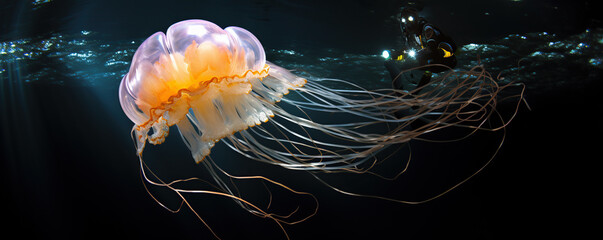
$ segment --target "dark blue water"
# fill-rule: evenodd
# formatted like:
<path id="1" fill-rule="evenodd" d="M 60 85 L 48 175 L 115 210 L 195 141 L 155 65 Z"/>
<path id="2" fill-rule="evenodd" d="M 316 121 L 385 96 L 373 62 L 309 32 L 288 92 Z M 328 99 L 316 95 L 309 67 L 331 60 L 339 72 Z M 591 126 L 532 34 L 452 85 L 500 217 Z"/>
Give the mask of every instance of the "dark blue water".
<path id="1" fill-rule="evenodd" d="M 306 77 L 330 77 L 348 80 L 369 88 L 387 87 L 390 83 L 378 53 L 385 49 L 399 47 L 399 28 L 392 18 L 404 2 L 398 1 L 195 1 L 54 1 L 2 1 L 0 5 L 0 146 L 3 219 L 9 220 L 1 228 L 7 235 L 16 233 L 25 238 L 58 237 L 77 239 L 94 237 L 175 238 L 212 238 L 213 234 L 189 211 L 173 214 L 160 207 L 146 192 L 141 181 L 139 165 L 130 136 L 131 123 L 121 110 L 117 97 L 118 83 L 128 69 L 132 55 L 146 37 L 178 21 L 193 18 L 207 19 L 223 27 L 234 25 L 248 29 L 262 41 L 269 60 L 287 68 L 302 70 Z M 459 54 L 459 69 L 468 69 L 480 60 L 493 74 L 501 73 L 505 80 L 523 82 L 527 88 L 526 98 L 532 110 L 521 106 L 518 116 L 506 130 L 505 143 L 490 166 L 466 184 L 434 201 L 419 205 L 408 205 L 342 195 L 320 184 L 308 174 L 253 163 L 222 146 L 217 146 L 212 152 L 214 159 L 223 159 L 225 167 L 243 174 L 264 174 L 287 182 L 297 189 L 315 194 L 320 203 L 319 214 L 305 222 L 285 228 L 292 239 L 326 238 L 377 239 L 389 238 L 432 239 L 441 237 L 475 239 L 534 237 L 585 234 L 596 226 L 585 219 L 593 214 L 595 185 L 600 178 L 593 172 L 603 132 L 600 101 L 603 37 L 600 18 L 589 1 L 502 1 L 478 3 L 471 1 L 419 1 L 425 16 L 453 37 L 462 48 Z M 347 182 L 335 177 L 329 180 L 351 189 L 374 189 L 403 199 L 421 200 L 457 182 L 480 167 L 496 150 L 501 134 L 480 133 L 466 141 L 442 144 L 412 142 L 413 161 L 409 172 L 393 183 L 354 181 Z M 245 212 L 232 201 L 220 197 L 192 196 L 192 203 L 219 236 L 225 239 L 258 238 L 285 239 L 282 231 L 273 223 Z M 202 166 L 195 164 L 174 130 L 164 145 L 147 148 L 144 156 L 166 175 L 174 177 L 208 176 Z M 178 205 L 172 194 L 157 190 L 156 194 L 173 207 Z M 510 111 L 514 106 L 502 105 L 501 111 Z"/>

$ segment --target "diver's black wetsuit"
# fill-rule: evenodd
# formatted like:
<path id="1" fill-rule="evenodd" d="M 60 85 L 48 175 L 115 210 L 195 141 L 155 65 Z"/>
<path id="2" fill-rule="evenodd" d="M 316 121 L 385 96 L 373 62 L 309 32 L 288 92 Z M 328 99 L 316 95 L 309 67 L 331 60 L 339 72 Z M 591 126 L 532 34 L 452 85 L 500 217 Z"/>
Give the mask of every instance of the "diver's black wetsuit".
<path id="1" fill-rule="evenodd" d="M 416 10 L 411 8 L 402 10 L 400 21 L 400 26 L 407 44 L 405 50 L 410 51 L 411 49 L 416 51 L 414 58 L 407 56 L 404 50 L 400 50 L 392 52 L 392 60 L 386 61 L 384 65 L 389 72 L 392 79 L 392 84 L 393 88 L 401 90 L 411 91 L 415 94 L 418 94 L 423 86 L 429 83 L 431 79 L 432 72 L 438 73 L 455 67 L 457 63 L 455 54 L 457 47 L 453 40 L 432 24 L 428 23 L 424 18 L 419 17 Z M 404 70 L 422 66 L 427 66 L 420 69 L 425 71 L 422 76 L 414 91 L 410 82 L 401 80 L 400 73 Z M 399 118 L 416 114 L 416 107 L 398 110 L 395 115 Z M 412 121 L 410 128 L 416 128 L 421 127 L 426 121 Z M 429 64 L 440 64 L 445 66 L 434 66 Z M 403 96 L 401 93 L 397 92 L 398 96 Z"/>
<path id="2" fill-rule="evenodd" d="M 416 88 L 418 88 L 426 84 L 430 81 L 432 72 L 436 73 L 444 71 L 455 67 L 457 63 L 455 54 L 457 47 L 452 38 L 442 33 L 442 31 L 432 24 L 428 23 L 426 20 L 415 15 L 414 23 L 411 25 L 409 24 L 401 25 L 401 27 L 409 49 L 419 49 L 416 53 L 415 58 L 416 62 L 412 64 L 406 64 L 405 69 L 401 69 L 400 64 L 396 63 L 400 60 L 399 56 L 405 57 L 403 51 L 395 51 L 392 55 L 392 60 L 385 61 L 385 66 L 391 75 L 394 88 L 405 90 L 410 90 L 408 83 L 404 83 L 400 80 L 399 76 L 402 70 L 414 67 L 423 66 L 431 64 L 441 64 L 447 66 L 430 66 L 421 69 L 426 70 Z"/>

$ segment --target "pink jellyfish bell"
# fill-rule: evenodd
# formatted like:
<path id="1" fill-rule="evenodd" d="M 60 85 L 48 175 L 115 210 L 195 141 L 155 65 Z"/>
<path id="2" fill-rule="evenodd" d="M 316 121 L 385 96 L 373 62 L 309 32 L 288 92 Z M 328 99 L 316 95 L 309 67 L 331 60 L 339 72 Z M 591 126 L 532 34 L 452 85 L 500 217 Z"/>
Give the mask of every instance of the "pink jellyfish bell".
<path id="1" fill-rule="evenodd" d="M 186 144 L 191 151 L 194 159 L 198 163 L 208 155 L 215 142 L 227 136 L 266 121 L 275 114 L 269 106 L 280 100 L 291 89 L 302 86 L 306 83 L 305 79 L 298 77 L 279 67 L 266 62 L 264 49 L 256 37 L 246 30 L 238 27 L 230 27 L 223 29 L 213 23 L 202 20 L 186 20 L 173 25 L 167 30 L 167 35 L 162 32 L 155 33 L 143 42 L 134 55 L 130 69 L 121 82 L 119 92 L 120 102 L 124 112 L 135 124 L 134 129 L 138 155 L 142 154 L 146 140 L 153 144 L 161 144 L 168 134 L 170 126 L 177 125 Z M 151 127 L 153 132 L 149 134 Z"/>

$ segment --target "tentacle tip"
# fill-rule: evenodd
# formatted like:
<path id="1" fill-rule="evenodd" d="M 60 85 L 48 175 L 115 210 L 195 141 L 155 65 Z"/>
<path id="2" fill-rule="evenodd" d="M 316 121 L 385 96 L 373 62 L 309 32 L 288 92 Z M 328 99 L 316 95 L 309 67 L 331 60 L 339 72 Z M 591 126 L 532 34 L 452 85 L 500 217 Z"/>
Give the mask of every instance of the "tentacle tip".
<path id="1" fill-rule="evenodd" d="M 204 161 L 205 157 L 204 155 L 203 157 L 199 158 L 194 158 L 196 164 L 199 164 Z"/>

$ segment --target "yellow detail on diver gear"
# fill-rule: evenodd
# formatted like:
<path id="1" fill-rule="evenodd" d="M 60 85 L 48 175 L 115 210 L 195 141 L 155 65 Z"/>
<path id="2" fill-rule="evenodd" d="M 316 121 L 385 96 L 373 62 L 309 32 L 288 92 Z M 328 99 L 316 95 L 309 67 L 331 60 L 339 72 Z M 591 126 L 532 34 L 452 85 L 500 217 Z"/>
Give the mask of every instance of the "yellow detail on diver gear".
<path id="1" fill-rule="evenodd" d="M 396 60 L 399 61 L 404 60 L 404 55 L 402 54 L 398 56 Z"/>
<path id="2" fill-rule="evenodd" d="M 446 58 L 450 57 L 454 54 L 442 48 L 439 48 L 445 52 L 443 53 L 445 53 L 443 57 Z"/>

